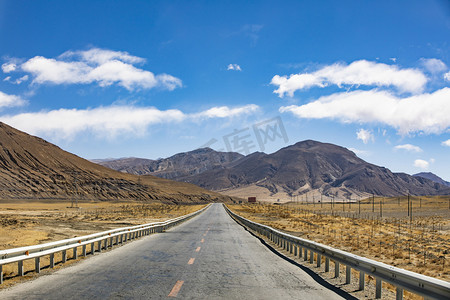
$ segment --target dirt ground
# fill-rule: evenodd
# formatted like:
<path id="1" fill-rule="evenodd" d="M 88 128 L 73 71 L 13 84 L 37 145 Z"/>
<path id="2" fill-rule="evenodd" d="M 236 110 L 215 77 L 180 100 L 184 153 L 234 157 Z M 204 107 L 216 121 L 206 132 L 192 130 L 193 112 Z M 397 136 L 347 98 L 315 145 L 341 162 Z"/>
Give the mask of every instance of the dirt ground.
<path id="1" fill-rule="evenodd" d="M 69 201 L 54 202 L 30 201 L 0 201 L 0 250 L 32 245 L 81 236 L 116 228 L 167 220 L 191 213 L 200 209 L 206 205 L 185 205 L 133 202 L 106 202 L 98 201 L 73 203 Z M 17 264 L 8 264 L 3 266 L 3 270 L 5 282 L 0 287 L 6 288 L 19 282 L 40 276 L 34 272 L 34 260 L 24 260 L 25 276 L 21 277 L 17 276 Z M 61 253 L 57 253 L 55 257 L 56 265 L 54 269 L 49 268 L 49 256 L 42 257 L 41 262 L 43 269 L 41 273 L 51 272 L 63 267 Z M 67 261 L 64 266 L 74 263 L 85 258 L 79 256 L 78 260 L 72 260 L 74 254 L 69 250 Z M 81 246 L 76 252 L 81 253 Z M 87 251 L 91 251 L 89 245 Z"/>
<path id="2" fill-rule="evenodd" d="M 410 212 L 408 217 L 408 200 L 404 198 L 383 198 L 367 199 L 360 204 L 356 203 L 297 203 L 293 202 L 281 205 L 259 203 L 238 205 L 228 205 L 233 211 L 248 219 L 282 230 L 291 234 L 392 265 L 446 281 L 450 280 L 450 264 L 449 260 L 450 244 L 450 210 L 448 197 L 410 197 L 409 202 Z"/>
<path id="3" fill-rule="evenodd" d="M 16 201 L 12 202 L 0 201 L 0 249 L 6 249 L 38 244 L 47 242 L 80 236 L 116 228 L 170 219 L 196 211 L 205 205 L 180 205 L 158 204 L 148 204 L 136 202 L 80 202 L 76 208 L 76 203 L 69 202 L 44 202 Z"/>

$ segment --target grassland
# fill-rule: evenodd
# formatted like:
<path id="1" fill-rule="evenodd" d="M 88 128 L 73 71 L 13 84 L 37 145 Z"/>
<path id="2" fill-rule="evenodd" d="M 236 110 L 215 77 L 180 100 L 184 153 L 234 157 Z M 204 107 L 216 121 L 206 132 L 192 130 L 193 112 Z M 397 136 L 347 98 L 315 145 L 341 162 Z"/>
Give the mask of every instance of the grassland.
<path id="1" fill-rule="evenodd" d="M 70 201 L 55 202 L 29 201 L 0 201 L 0 249 L 7 249 L 37 244 L 86 235 L 115 228 L 166 220 L 191 213 L 206 205 L 181 205 L 154 203 L 130 202 L 78 202 L 78 207 Z M 17 277 L 17 264 L 9 264 L 2 267 L 6 281 L 0 288 L 7 287 L 21 280 L 38 276 L 33 272 L 28 272 L 24 278 Z M 24 264 L 25 271 L 34 269 L 34 260 L 27 260 Z M 49 263 L 47 255 L 42 260 L 42 265 L 46 267 Z M 56 261 L 62 261 L 59 253 L 55 257 Z M 70 251 L 67 259 L 73 258 Z M 74 263 L 72 259 L 67 263 Z M 62 267 L 59 263 L 56 268 Z M 44 272 L 49 270 L 44 268 Z"/>
<path id="2" fill-rule="evenodd" d="M 409 202 L 407 197 L 399 198 L 385 198 L 365 199 L 359 204 L 355 202 L 316 203 L 293 202 L 280 205 L 258 203 L 254 204 L 233 205 L 229 206 L 235 212 L 254 221 L 274 227 L 298 236 L 379 261 L 405 269 L 444 280 L 450 281 L 449 253 L 450 249 L 450 216 L 449 197 L 410 197 Z"/>

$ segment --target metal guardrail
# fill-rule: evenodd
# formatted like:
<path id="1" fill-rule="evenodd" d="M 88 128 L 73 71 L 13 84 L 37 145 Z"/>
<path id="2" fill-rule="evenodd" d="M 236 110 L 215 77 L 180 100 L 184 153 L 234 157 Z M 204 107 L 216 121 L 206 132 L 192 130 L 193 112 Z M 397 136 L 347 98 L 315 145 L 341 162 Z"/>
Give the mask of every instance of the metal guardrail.
<path id="1" fill-rule="evenodd" d="M 73 249 L 73 258 L 77 260 L 78 254 L 78 247 L 82 247 L 82 256 L 99 252 L 103 249 L 111 248 L 115 245 L 120 245 L 127 241 L 133 240 L 140 237 L 154 233 L 162 232 L 201 213 L 208 208 L 211 204 L 197 211 L 190 214 L 162 222 L 158 222 L 128 227 L 120 228 L 84 236 L 68 239 L 42 244 L 4 250 L 0 250 L 0 284 L 3 283 L 3 265 L 14 263 L 18 263 L 18 275 L 23 277 L 24 273 L 23 261 L 35 258 L 35 272 L 40 273 L 41 267 L 40 262 L 40 258 L 47 255 L 50 255 L 50 268 L 55 267 L 55 253 L 62 252 L 62 257 L 61 262 L 65 263 L 67 259 L 67 250 Z M 87 245 L 91 245 L 89 254 L 87 252 Z"/>
<path id="2" fill-rule="evenodd" d="M 335 271 L 335 277 L 339 277 L 341 263 L 346 267 L 346 284 L 350 283 L 351 279 L 351 269 L 359 270 L 359 289 L 363 291 L 365 283 L 365 273 L 376 278 L 376 285 L 375 298 L 381 298 L 382 288 L 382 281 L 392 284 L 396 287 L 396 299 L 403 299 L 403 290 L 407 290 L 424 297 L 426 299 L 450 299 L 450 283 L 446 281 L 441 280 L 402 269 L 363 257 L 340 250 L 315 242 L 287 234 L 268 226 L 251 221 L 236 214 L 224 205 L 225 208 L 232 218 L 243 225 L 264 236 L 273 242 L 277 245 L 295 256 L 302 257 L 307 262 L 309 253 L 309 260 L 312 265 L 315 259 L 317 268 L 321 266 L 322 259 L 325 258 L 325 272 L 329 272 L 330 268 L 330 260 L 334 263 Z"/>

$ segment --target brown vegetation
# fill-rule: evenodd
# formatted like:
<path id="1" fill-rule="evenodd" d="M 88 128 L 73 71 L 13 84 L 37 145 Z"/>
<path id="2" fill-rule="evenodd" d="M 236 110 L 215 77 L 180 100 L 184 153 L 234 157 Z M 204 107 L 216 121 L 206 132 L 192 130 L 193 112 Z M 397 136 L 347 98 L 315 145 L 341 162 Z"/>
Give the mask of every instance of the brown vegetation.
<path id="1" fill-rule="evenodd" d="M 231 205 L 230 208 L 237 213 L 254 221 L 274 227 L 298 236 L 366 257 L 405 269 L 444 280 L 450 280 L 449 254 L 450 244 L 450 216 L 449 197 L 415 197 L 409 201 L 412 211 L 408 217 L 408 202 L 407 197 L 397 198 L 383 198 L 367 199 L 360 204 L 356 203 L 290 203 L 283 205 L 259 204 Z"/>

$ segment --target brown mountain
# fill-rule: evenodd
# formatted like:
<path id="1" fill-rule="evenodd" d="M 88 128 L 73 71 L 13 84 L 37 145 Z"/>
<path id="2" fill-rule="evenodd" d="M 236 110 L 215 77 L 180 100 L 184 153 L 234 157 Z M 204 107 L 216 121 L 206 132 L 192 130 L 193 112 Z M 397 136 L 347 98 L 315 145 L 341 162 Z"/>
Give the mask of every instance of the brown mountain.
<path id="1" fill-rule="evenodd" d="M 195 185 L 168 180 L 152 176 L 139 176 L 118 172 L 86 160 L 62 150 L 58 147 L 39 138 L 26 134 L 0 122 L 0 199 L 7 199 L 55 199 L 75 197 L 83 199 L 113 200 L 122 199 L 151 200 L 169 202 L 194 202 L 231 201 L 230 197 L 206 190 Z"/>
<path id="2" fill-rule="evenodd" d="M 307 140 L 284 148 L 272 154 L 254 153 L 237 161 L 230 167 L 223 169 L 211 170 L 189 177 L 185 181 L 213 190 L 228 190 L 229 194 L 236 194 L 232 190 L 241 190 L 241 197 L 243 192 L 251 192 L 250 186 L 267 189 L 272 196 L 281 193 L 288 195 L 301 195 L 315 190 L 321 194 L 348 197 L 355 194 L 360 195 L 372 194 L 386 196 L 404 195 L 409 193 L 413 195 L 423 195 L 450 194 L 450 189 L 425 178 L 415 177 L 402 173 L 393 173 L 386 168 L 377 166 L 366 162 L 347 149 L 336 145 Z"/>
<path id="3" fill-rule="evenodd" d="M 430 172 L 422 172 L 415 174 L 412 176 L 418 177 L 422 177 L 433 181 L 442 185 L 450 186 L 450 182 L 444 180 L 440 177 Z"/>
<path id="4" fill-rule="evenodd" d="M 127 173 L 140 175 L 151 174 L 162 178 L 180 180 L 185 177 L 199 174 L 212 169 L 223 168 L 245 156 L 241 154 L 232 152 L 218 152 L 208 148 L 201 148 L 189 152 L 176 154 L 168 158 L 154 160 L 138 158 L 124 158 L 104 161 L 100 160 L 92 160 L 95 162 L 112 169 Z"/>
<path id="5" fill-rule="evenodd" d="M 209 149 L 201 149 L 195 151 L 204 151 L 208 155 L 192 157 L 192 152 L 178 154 L 165 160 L 159 160 L 159 165 L 154 161 L 146 162 L 146 172 L 158 176 L 168 176 L 176 180 L 192 183 L 210 190 L 220 191 L 229 195 L 243 197 L 256 195 L 260 197 L 270 199 L 277 198 L 288 199 L 292 196 L 308 194 L 318 197 L 325 195 L 344 198 L 372 195 L 391 196 L 411 194 L 420 195 L 450 194 L 450 188 L 425 178 L 412 176 L 402 173 L 393 173 L 389 169 L 371 164 L 366 162 L 347 149 L 336 145 L 308 140 L 284 148 L 272 154 L 257 152 L 244 157 L 235 156 L 221 164 L 217 163 L 217 159 L 213 162 L 207 163 L 208 157 L 217 157 L 226 155 Z M 132 169 L 128 168 L 126 159 L 121 161 L 123 170 L 143 170 L 139 160 L 133 159 L 134 164 Z M 118 168 L 110 164 L 114 168 Z"/>

